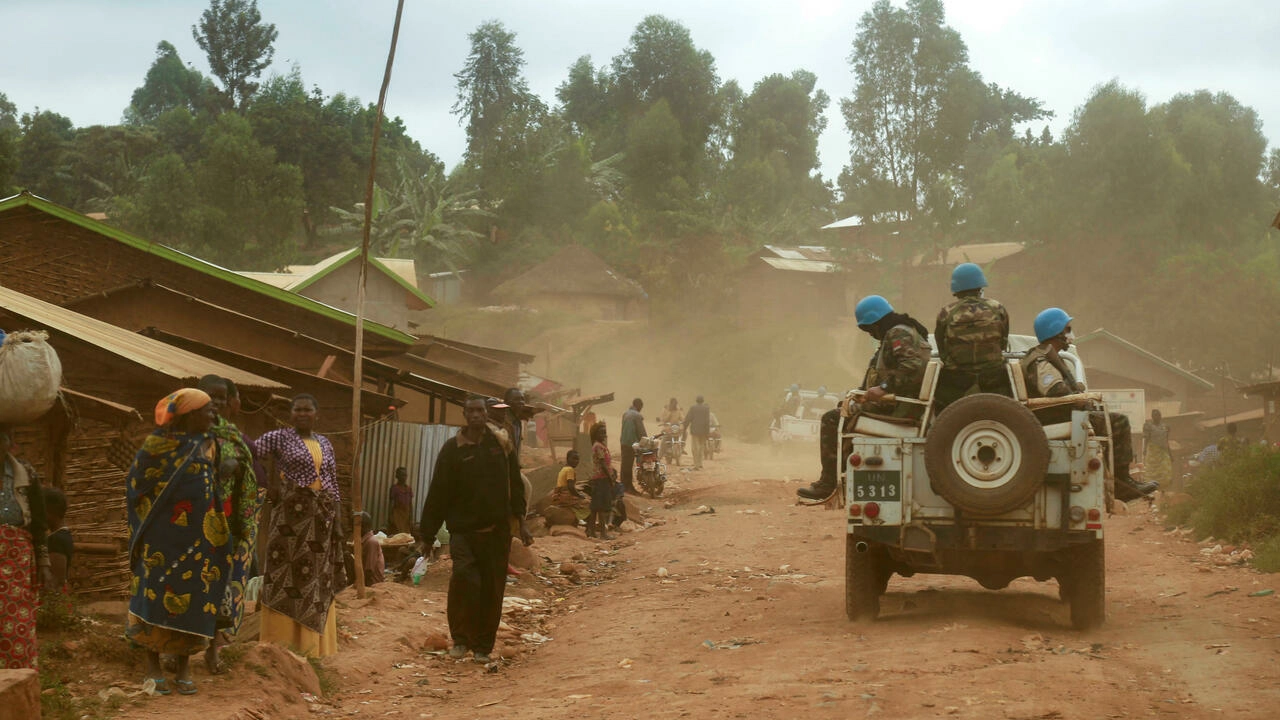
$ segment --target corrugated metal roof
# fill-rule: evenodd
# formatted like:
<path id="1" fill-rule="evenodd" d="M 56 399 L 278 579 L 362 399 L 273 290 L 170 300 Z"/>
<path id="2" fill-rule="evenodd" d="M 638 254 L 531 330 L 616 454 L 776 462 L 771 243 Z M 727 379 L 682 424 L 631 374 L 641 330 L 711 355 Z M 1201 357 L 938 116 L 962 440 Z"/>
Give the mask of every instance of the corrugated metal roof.
<path id="1" fill-rule="evenodd" d="M 843 228 L 858 227 L 862 225 L 863 221 L 861 217 L 856 215 L 838 220 L 822 227 L 821 229 L 838 229 Z"/>
<path id="2" fill-rule="evenodd" d="M 1024 247 L 1021 243 L 1013 242 L 1003 242 L 999 243 L 986 243 L 962 245 L 949 248 L 933 257 L 917 256 L 916 264 L 933 264 L 954 265 L 966 262 L 970 262 L 982 265 L 1007 257 L 1022 251 Z"/>
<path id="3" fill-rule="evenodd" d="M 824 273 L 834 273 L 839 269 L 837 264 L 830 262 L 801 259 L 794 259 L 763 257 L 761 259 L 772 267 L 779 270 L 790 271 Z"/>
<path id="4" fill-rule="evenodd" d="M 238 273 L 247 278 L 253 279 L 278 288 L 285 289 L 291 284 L 297 281 L 299 276 L 289 273 L 252 272 L 242 271 Z"/>
<path id="5" fill-rule="evenodd" d="M 41 328 L 69 336 L 180 381 L 211 374 L 230 379 L 240 386 L 276 390 L 289 388 L 286 385 L 198 355 L 37 299 L 7 288 L 0 287 L 0 308 Z"/>

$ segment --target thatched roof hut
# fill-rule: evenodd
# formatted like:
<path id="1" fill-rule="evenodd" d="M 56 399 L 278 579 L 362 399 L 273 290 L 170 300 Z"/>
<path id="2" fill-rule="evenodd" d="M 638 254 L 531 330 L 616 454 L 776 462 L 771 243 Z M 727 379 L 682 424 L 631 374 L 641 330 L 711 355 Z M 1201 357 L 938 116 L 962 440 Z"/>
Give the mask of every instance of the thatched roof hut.
<path id="1" fill-rule="evenodd" d="M 491 292 L 493 299 L 499 303 L 516 304 L 534 309 L 561 311 L 607 320 L 632 320 L 641 318 L 647 313 L 648 295 L 638 283 L 621 275 L 594 253 L 579 245 L 570 245 L 518 276 L 500 285 Z"/>

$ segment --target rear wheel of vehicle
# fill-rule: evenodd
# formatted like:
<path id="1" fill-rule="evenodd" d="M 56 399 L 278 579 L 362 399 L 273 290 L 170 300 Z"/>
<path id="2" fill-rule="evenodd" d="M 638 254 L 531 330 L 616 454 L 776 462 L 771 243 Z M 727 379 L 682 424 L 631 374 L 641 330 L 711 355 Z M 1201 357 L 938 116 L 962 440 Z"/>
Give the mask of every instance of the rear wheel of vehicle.
<path id="1" fill-rule="evenodd" d="M 1049 450 L 1043 427 L 1029 410 L 1013 399 L 993 394 L 978 394 L 961 398 L 942 412 L 929 430 L 925 445 L 925 460 L 933 490 L 961 510 L 974 515 L 998 515 L 1024 506 L 1041 486 L 1049 464 Z"/>
<path id="2" fill-rule="evenodd" d="M 877 619 L 880 608 L 879 599 L 888 578 L 880 578 L 877 566 L 877 555 L 874 545 L 859 553 L 857 545 L 861 542 L 851 535 L 846 535 L 846 586 L 845 590 L 846 614 L 850 621 L 869 621 Z"/>
<path id="3" fill-rule="evenodd" d="M 1105 556 L 1104 541 L 1094 540 L 1073 550 L 1070 579 L 1065 588 L 1070 604 L 1071 625 L 1078 630 L 1086 630 L 1098 627 L 1104 623 L 1106 611 L 1105 592 Z"/>

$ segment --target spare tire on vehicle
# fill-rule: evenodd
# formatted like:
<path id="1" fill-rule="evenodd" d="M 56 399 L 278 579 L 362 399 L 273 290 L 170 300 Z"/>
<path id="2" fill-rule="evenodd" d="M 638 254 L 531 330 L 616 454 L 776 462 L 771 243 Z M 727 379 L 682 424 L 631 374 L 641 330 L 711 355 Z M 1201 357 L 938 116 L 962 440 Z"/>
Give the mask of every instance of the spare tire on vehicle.
<path id="1" fill-rule="evenodd" d="M 962 512 L 975 515 L 999 515 L 1027 505 L 1041 485 L 1048 469 L 1049 451 L 1043 427 L 1030 410 L 1011 398 L 985 393 L 961 398 L 940 414 L 928 431 L 925 446 L 925 461 L 933 490 Z"/>

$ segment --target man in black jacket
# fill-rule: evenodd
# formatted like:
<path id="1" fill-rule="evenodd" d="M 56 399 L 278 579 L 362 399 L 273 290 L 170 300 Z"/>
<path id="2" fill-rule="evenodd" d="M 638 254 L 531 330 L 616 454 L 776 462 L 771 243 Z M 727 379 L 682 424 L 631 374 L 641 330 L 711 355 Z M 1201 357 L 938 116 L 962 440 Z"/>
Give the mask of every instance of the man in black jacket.
<path id="1" fill-rule="evenodd" d="M 477 663 L 489 663 L 500 621 L 512 534 L 516 531 L 527 546 L 533 542 L 524 524 L 526 500 L 515 449 L 505 431 L 487 423 L 487 411 L 484 397 L 468 398 L 463 410 L 467 426 L 442 446 L 423 508 L 420 528 L 423 541 L 429 543 L 446 522 L 450 533 L 450 552 L 453 563 L 448 595 L 447 616 L 453 643 L 449 656 L 459 660 L 472 650 Z"/>

